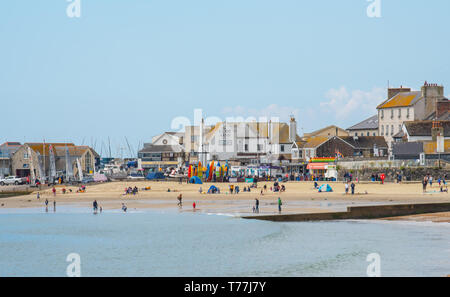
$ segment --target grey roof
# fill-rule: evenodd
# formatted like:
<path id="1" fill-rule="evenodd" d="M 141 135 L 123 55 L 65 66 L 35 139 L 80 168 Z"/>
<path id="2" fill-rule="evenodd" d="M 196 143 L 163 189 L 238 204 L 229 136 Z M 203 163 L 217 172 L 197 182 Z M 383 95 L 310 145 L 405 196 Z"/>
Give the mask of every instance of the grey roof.
<path id="1" fill-rule="evenodd" d="M 404 124 L 406 129 L 409 136 L 431 136 L 431 132 L 433 124 L 433 121 L 412 121 L 410 122 L 405 122 Z M 444 132 L 444 136 L 446 137 L 450 137 L 450 121 L 439 121 L 442 125 Z"/>
<path id="2" fill-rule="evenodd" d="M 379 116 L 375 115 L 371 117 L 347 129 L 348 130 L 361 130 L 378 129 L 378 117 Z"/>
<path id="3" fill-rule="evenodd" d="M 145 145 L 144 143 L 144 148 L 139 151 L 139 153 L 150 153 L 169 152 L 176 153 L 183 152 L 183 150 L 181 146 L 177 145 L 155 145 L 146 143 Z"/>
<path id="4" fill-rule="evenodd" d="M 387 148 L 388 146 L 383 136 L 365 136 L 355 137 L 349 136 L 347 137 L 338 137 L 346 142 L 356 149 L 373 149 L 375 145 L 378 148 Z"/>
<path id="5" fill-rule="evenodd" d="M 393 154 L 398 156 L 399 155 L 419 155 L 424 152 L 423 147 L 423 143 L 421 142 L 399 142 L 395 143 L 394 141 L 393 146 Z"/>

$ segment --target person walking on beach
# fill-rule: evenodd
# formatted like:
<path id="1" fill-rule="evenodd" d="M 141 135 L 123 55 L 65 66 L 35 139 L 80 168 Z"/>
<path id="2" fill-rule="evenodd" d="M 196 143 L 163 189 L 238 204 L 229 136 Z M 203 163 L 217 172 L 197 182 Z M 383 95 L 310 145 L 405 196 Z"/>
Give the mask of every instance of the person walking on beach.
<path id="1" fill-rule="evenodd" d="M 54 200 L 53 202 L 54 212 L 56 212 L 56 201 Z"/>
<path id="2" fill-rule="evenodd" d="M 181 208 L 182 208 L 182 194 L 179 194 L 178 198 L 177 196 L 178 201 L 177 205 Z"/>
<path id="3" fill-rule="evenodd" d="M 97 201 L 95 199 L 93 203 L 93 209 L 95 215 L 97 213 L 98 205 Z"/>
<path id="4" fill-rule="evenodd" d="M 37 199 L 40 200 L 40 194 L 41 193 L 37 192 Z"/>
<path id="5" fill-rule="evenodd" d="M 278 210 L 279 214 L 281 214 L 281 210 L 282 202 L 280 197 L 278 197 Z"/>
<path id="6" fill-rule="evenodd" d="M 125 204 L 123 202 L 122 205 L 122 209 L 125 213 L 127 210 L 127 208 Z"/>
<path id="7" fill-rule="evenodd" d="M 433 178 L 430 174 L 428 181 L 429 181 L 430 188 L 432 188 Z"/>
<path id="8" fill-rule="evenodd" d="M 54 196 L 56 196 L 56 188 L 54 187 L 53 186 L 52 191 Z"/>
<path id="9" fill-rule="evenodd" d="M 45 200 L 46 212 L 48 212 L 48 202 L 49 204 L 48 199 Z"/>
<path id="10" fill-rule="evenodd" d="M 256 197 L 255 200 L 255 213 L 259 213 L 259 201 Z"/>
<path id="11" fill-rule="evenodd" d="M 426 189 L 428 182 L 427 177 L 425 176 L 422 182 L 423 188 L 423 193 L 427 192 L 426 191 Z"/>
<path id="12" fill-rule="evenodd" d="M 196 209 L 196 204 L 194 200 L 193 205 L 193 210 L 195 213 Z"/>
<path id="13" fill-rule="evenodd" d="M 355 191 L 355 184 L 353 181 L 351 184 L 351 194 L 354 195 Z"/>
<path id="14" fill-rule="evenodd" d="M 347 195 L 349 190 L 349 187 L 348 180 L 345 184 L 345 195 Z"/>

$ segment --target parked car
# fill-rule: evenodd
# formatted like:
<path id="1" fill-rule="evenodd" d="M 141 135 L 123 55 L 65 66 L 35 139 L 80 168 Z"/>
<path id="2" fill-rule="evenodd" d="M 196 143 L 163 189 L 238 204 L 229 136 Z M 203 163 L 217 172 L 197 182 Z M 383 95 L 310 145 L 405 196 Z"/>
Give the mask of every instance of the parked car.
<path id="1" fill-rule="evenodd" d="M 0 179 L 0 184 L 1 186 L 8 185 L 16 185 L 25 184 L 25 180 L 21 178 L 19 178 L 15 176 L 10 176 L 3 179 Z"/>

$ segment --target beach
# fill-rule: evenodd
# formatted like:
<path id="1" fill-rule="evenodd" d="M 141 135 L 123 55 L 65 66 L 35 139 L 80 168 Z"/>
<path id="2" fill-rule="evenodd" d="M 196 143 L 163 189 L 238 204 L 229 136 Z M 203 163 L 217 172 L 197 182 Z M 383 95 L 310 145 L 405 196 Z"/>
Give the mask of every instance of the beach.
<path id="1" fill-rule="evenodd" d="M 85 207 L 91 208 L 95 199 L 104 210 L 120 209 L 124 202 L 129 209 L 180 209 L 177 205 L 177 197 L 182 193 L 183 203 L 182 211 L 193 211 L 192 203 L 196 202 L 196 211 L 212 213 L 223 213 L 235 215 L 246 215 L 251 214 L 256 198 L 260 200 L 260 214 L 273 214 L 278 213 L 277 200 L 279 196 L 283 203 L 282 210 L 283 214 L 298 213 L 312 213 L 336 211 L 345 211 L 348 206 L 358 206 L 415 203 L 429 203 L 450 202 L 450 195 L 446 193 L 440 193 L 437 183 L 432 188 L 428 187 L 426 193 L 422 193 L 422 185 L 418 183 L 384 183 L 356 183 L 355 195 L 345 194 L 344 183 L 340 182 L 329 183 L 334 191 L 330 193 L 320 193 L 315 189 L 312 182 L 285 182 L 286 191 L 281 193 L 274 193 L 269 190 L 273 182 L 259 182 L 256 189 L 252 188 L 250 192 L 243 192 L 244 188 L 251 184 L 236 183 L 240 188 L 240 194 L 229 194 L 229 183 L 205 183 L 200 185 L 175 182 L 132 181 L 122 181 L 87 185 L 85 193 L 77 193 L 78 186 L 56 186 L 56 196 L 52 192 L 52 187 L 45 187 L 28 195 L 0 199 L 0 208 L 38 208 L 44 206 L 44 202 L 47 198 L 51 209 L 54 200 L 58 206 Z M 445 213 L 402 217 L 393 219 L 423 220 L 441 222 L 450 222 L 450 213 Z M 220 190 L 220 194 L 205 194 L 211 185 L 217 186 Z M 136 195 L 130 194 L 126 195 L 124 190 L 129 187 L 137 187 L 139 191 Z M 261 189 L 267 184 L 267 189 L 261 196 Z M 66 188 L 66 194 L 62 193 L 62 188 Z M 37 191 L 41 196 L 37 200 Z"/>

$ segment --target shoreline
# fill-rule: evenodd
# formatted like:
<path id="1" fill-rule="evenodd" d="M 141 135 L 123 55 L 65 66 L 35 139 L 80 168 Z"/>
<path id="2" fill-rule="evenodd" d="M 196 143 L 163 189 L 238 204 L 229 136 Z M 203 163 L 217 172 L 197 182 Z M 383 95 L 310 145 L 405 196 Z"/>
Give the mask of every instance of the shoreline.
<path id="1" fill-rule="evenodd" d="M 0 213 L 6 213 L 7 209 L 38 208 L 43 207 L 45 199 L 49 200 L 49 212 L 53 207 L 53 201 L 57 202 L 57 207 L 79 207 L 91 209 L 93 200 L 97 200 L 104 210 L 120 209 L 123 202 L 131 210 L 159 209 L 178 211 L 177 198 L 179 194 L 183 194 L 183 211 L 192 211 L 193 201 L 197 204 L 198 211 L 210 213 L 222 213 L 234 215 L 253 215 L 252 210 L 256 198 L 260 200 L 260 215 L 273 215 L 278 213 L 277 206 L 278 196 L 283 200 L 283 214 L 305 214 L 346 211 L 347 207 L 401 204 L 450 203 L 450 193 L 438 193 L 438 185 L 428 190 L 427 194 L 423 194 L 421 184 L 411 183 L 398 184 L 392 183 L 381 184 L 377 183 L 356 183 L 356 195 L 344 194 L 344 183 L 340 182 L 329 183 L 335 192 L 328 193 L 319 193 L 313 187 L 313 182 L 289 182 L 283 183 L 286 187 L 286 192 L 280 193 L 273 193 L 269 190 L 272 183 L 266 182 L 258 182 L 258 188 L 248 192 L 243 192 L 243 187 L 251 185 L 243 183 L 234 183 L 240 186 L 241 190 L 239 194 L 228 194 L 229 183 L 208 183 L 197 185 L 174 182 L 126 181 L 88 185 L 85 193 L 76 193 L 78 187 L 72 186 L 57 186 L 57 196 L 53 195 L 51 187 L 39 191 L 41 199 L 37 199 L 37 189 L 32 194 L 5 198 L 0 198 Z M 450 222 L 450 214 L 399 217 L 417 221 L 430 220 L 440 222 Z M 206 191 L 212 184 L 220 188 L 222 194 L 200 194 L 199 189 Z M 137 195 L 123 195 L 125 188 L 137 186 L 140 191 Z M 268 188 L 261 197 L 260 191 L 265 184 Z M 62 188 L 67 188 L 67 194 L 62 194 Z M 151 190 L 143 191 L 143 189 L 149 186 Z"/>

